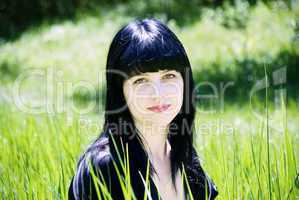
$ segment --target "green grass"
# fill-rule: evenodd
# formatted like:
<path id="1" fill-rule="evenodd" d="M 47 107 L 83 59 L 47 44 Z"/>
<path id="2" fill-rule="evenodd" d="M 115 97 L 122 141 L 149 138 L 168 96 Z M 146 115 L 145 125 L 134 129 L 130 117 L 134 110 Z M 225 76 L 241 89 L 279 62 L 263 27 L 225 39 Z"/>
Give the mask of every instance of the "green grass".
<path id="1" fill-rule="evenodd" d="M 298 127 L 291 131 L 288 127 L 294 127 L 294 124 L 298 117 L 296 113 L 289 110 L 286 116 L 287 111 L 283 109 L 270 114 L 268 120 L 265 113 L 263 121 L 258 119 L 252 115 L 251 111 L 243 108 L 239 112 L 233 109 L 229 115 L 225 113 L 212 119 L 217 122 L 222 119 L 221 123 L 233 128 L 232 133 L 220 131 L 217 137 L 207 134 L 198 138 L 200 151 L 209 172 L 214 173 L 214 177 L 216 182 L 224 194 L 221 195 L 221 199 L 270 199 L 271 194 L 273 199 L 294 199 L 298 198 L 298 188 L 296 189 L 294 185 L 294 181 L 298 168 L 298 151 L 298 134 L 297 136 Z M 275 120 L 271 120 L 267 127 L 267 121 L 275 115 Z M 208 120 L 202 120 L 201 124 L 209 123 Z M 212 155 L 214 159 L 208 159 Z M 212 130 L 212 133 L 217 132 Z"/>
<path id="2" fill-rule="evenodd" d="M 202 161 L 204 167 L 216 184 L 220 193 L 219 199 L 269 199 L 271 194 L 273 199 L 297 199 L 299 194 L 299 188 L 295 186 L 295 178 L 298 171 L 298 160 L 299 144 L 298 135 L 299 127 L 297 123 L 299 119 L 298 113 L 293 108 L 277 110 L 275 112 L 269 111 L 269 127 L 267 132 L 267 120 L 265 116 L 264 120 L 257 119 L 248 106 L 241 108 L 232 106 L 222 113 L 207 114 L 199 111 L 196 120 L 196 135 L 195 144 Z M 99 132 L 102 123 L 101 116 L 97 118 L 91 117 L 84 117 L 90 120 L 90 124 L 83 124 L 78 115 L 73 117 L 70 121 L 66 115 L 28 115 L 3 105 L 0 108 L 0 175 L 0 195 L 6 199 L 12 199 L 16 198 L 23 199 L 66 199 L 67 191 L 72 174 L 73 176 L 78 157 Z"/>
<path id="3" fill-rule="evenodd" d="M 69 90 L 62 94 L 53 94 L 64 100 L 70 97 L 83 99 L 83 109 L 85 99 L 94 99 L 101 88 L 105 88 L 104 70 L 108 48 L 113 36 L 120 27 L 133 19 L 119 10 L 105 11 L 103 15 L 85 15 L 74 21 L 67 20 L 50 24 L 46 22 L 25 32 L 15 41 L 5 41 L 0 44 L 0 195 L 3 199 L 66 199 L 67 191 L 71 176 L 74 175 L 76 163 L 80 155 L 91 141 L 100 133 L 104 117 L 100 114 L 79 115 L 66 109 L 60 112 L 56 110 L 51 114 L 33 115 L 19 111 L 10 101 L 6 104 L 2 102 L 1 95 L 9 95 L 17 77 L 33 69 L 52 70 L 55 79 L 49 85 L 49 90 L 58 92 L 57 86 L 62 83 L 76 85 L 82 80 L 95 87 L 91 95 L 87 91 Z M 290 101 L 287 107 L 281 105 L 277 107 L 267 101 L 266 106 L 258 101 L 262 99 L 253 100 L 251 107 L 246 102 L 238 106 L 226 104 L 221 112 L 209 113 L 200 106 L 196 119 L 196 135 L 195 144 L 204 167 L 216 184 L 220 193 L 218 199 L 299 199 L 299 189 L 295 185 L 295 178 L 298 174 L 299 146 L 298 103 Z M 299 54 L 294 41 L 296 21 L 299 15 L 278 3 L 269 8 L 260 2 L 257 6 L 238 10 L 229 7 L 216 9 L 204 8 L 200 19 L 187 26 L 179 26 L 173 19 L 167 24 L 178 35 L 185 47 L 198 82 L 206 79 L 210 81 L 234 81 L 237 85 L 239 79 L 246 80 L 247 76 L 238 73 L 247 69 L 247 60 L 262 64 L 253 65 L 253 80 L 262 78 L 264 74 L 264 63 L 275 67 L 288 66 L 288 71 L 295 72 L 292 68 L 297 66 L 288 62 L 288 58 L 296 59 Z M 44 98 L 44 89 L 45 77 L 27 79 L 21 84 L 26 103 Z M 236 19 L 241 21 L 242 27 L 235 26 Z M 287 53 L 286 59 L 279 57 L 283 51 Z M 219 79 L 212 79 L 215 75 Z M 241 83 L 235 87 L 242 87 Z M 245 95 L 241 88 L 241 95 Z M 128 196 L 132 195 L 128 189 Z M 58 105 L 54 100 L 53 105 Z"/>

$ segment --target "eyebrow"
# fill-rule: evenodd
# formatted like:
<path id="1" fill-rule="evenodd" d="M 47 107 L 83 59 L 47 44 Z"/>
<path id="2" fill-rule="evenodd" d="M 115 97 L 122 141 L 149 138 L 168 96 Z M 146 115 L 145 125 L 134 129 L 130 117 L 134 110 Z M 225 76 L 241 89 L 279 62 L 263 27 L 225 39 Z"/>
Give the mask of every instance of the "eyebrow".
<path id="1" fill-rule="evenodd" d="M 139 75 L 137 76 L 149 76 L 149 73 L 147 72 Z M 163 74 L 170 71 L 174 71 L 173 70 L 169 70 L 165 69 L 167 70 L 162 70 L 161 73 Z"/>

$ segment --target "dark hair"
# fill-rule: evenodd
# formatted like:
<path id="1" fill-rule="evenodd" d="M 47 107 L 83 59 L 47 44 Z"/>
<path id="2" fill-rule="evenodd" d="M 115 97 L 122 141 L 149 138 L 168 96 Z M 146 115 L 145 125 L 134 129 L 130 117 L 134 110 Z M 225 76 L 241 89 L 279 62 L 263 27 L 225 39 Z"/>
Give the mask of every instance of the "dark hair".
<path id="1" fill-rule="evenodd" d="M 127 106 L 123 92 L 123 84 L 126 79 L 134 75 L 144 72 L 154 72 L 160 70 L 168 69 L 175 70 L 181 73 L 184 83 L 184 95 L 183 104 L 179 113 L 171 122 L 168 137 L 171 147 L 171 168 L 173 185 L 175 182 L 175 176 L 178 169 L 182 167 L 181 165 L 187 163 L 191 158 L 191 154 L 193 142 L 193 135 L 195 108 L 192 103 L 192 93 L 194 84 L 191 67 L 187 56 L 183 46 L 174 33 L 165 25 L 161 22 L 155 19 L 145 19 L 143 20 L 136 20 L 123 27 L 115 36 L 112 42 L 108 53 L 106 73 L 107 89 L 105 113 L 104 132 L 109 132 L 115 136 L 116 141 L 129 144 L 129 149 L 130 165 L 135 167 L 131 170 L 138 169 L 144 176 L 146 167 L 148 156 L 142 147 L 143 143 L 133 122 L 133 119 Z M 123 124 L 131 125 L 131 129 L 127 130 Z M 150 165 L 150 174 L 154 173 L 152 165 Z M 118 129 L 112 129 L 112 125 L 117 125 Z"/>

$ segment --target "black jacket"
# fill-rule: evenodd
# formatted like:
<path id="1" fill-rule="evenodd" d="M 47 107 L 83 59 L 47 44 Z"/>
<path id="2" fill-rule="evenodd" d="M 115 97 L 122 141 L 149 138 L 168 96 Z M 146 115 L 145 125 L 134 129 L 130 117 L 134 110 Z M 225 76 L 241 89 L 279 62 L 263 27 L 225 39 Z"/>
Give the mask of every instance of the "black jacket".
<path id="1" fill-rule="evenodd" d="M 79 160 L 76 173 L 72 179 L 69 187 L 68 196 L 70 200 L 87 199 L 97 199 L 98 195 L 104 198 L 105 193 L 109 193 L 113 200 L 125 200 L 117 174 L 118 173 L 115 169 L 115 158 L 111 152 L 111 141 L 108 134 L 103 134 L 96 141 Z M 216 197 L 218 193 L 213 182 L 203 170 L 199 162 L 199 160 L 195 150 L 192 153 L 193 161 L 186 166 L 185 167 L 186 176 L 188 181 L 188 185 L 184 180 L 184 186 L 186 195 L 186 199 L 190 199 L 188 192 L 190 190 L 194 199 L 195 200 L 207 199 L 211 200 Z M 137 177 L 142 177 L 137 169 L 134 173 L 130 166 L 132 181 L 131 179 L 132 188 L 139 188 L 134 191 L 134 193 L 137 199 L 143 199 L 145 188 L 143 183 L 144 179 Z M 147 191 L 151 196 L 153 200 L 159 200 L 158 191 L 150 177 L 149 182 L 150 187 Z M 109 191 L 102 190 L 101 183 L 105 183 Z M 94 177 L 98 178 L 98 183 L 95 187 Z"/>

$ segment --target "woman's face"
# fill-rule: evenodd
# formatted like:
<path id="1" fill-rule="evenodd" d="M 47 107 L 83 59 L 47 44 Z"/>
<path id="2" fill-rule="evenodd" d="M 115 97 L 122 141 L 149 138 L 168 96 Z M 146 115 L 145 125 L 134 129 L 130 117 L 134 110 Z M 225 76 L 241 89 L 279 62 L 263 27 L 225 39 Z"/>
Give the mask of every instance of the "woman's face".
<path id="1" fill-rule="evenodd" d="M 139 75 L 134 76 L 128 79 L 124 83 L 123 88 L 123 92 L 129 109 L 134 119 L 139 122 L 152 124 L 152 123 L 164 125 L 168 125 L 174 118 L 179 112 L 181 108 L 183 100 L 183 79 L 181 75 L 178 71 L 172 70 L 160 70 L 159 72 L 155 72 L 143 73 Z"/>

